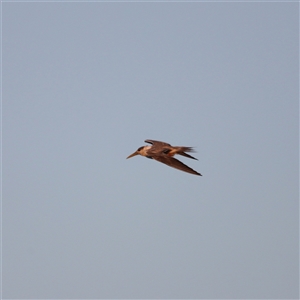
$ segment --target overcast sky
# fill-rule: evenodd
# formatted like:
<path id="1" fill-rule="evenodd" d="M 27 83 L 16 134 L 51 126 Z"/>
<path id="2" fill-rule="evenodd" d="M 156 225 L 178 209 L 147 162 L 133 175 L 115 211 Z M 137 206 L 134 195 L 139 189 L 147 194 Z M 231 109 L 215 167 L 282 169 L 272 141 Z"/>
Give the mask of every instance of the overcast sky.
<path id="1" fill-rule="evenodd" d="M 97 299 L 102 298 L 213 299 L 287 299 L 299 297 L 299 146 L 299 4 L 295 2 L 184 3 L 168 2 L 145 3 L 67 2 L 2 2 L 3 198 L 2 202 L 3 264 L 3 299 Z M 127 156 L 144 144 L 145 139 L 161 140 L 176 145 L 195 147 L 198 161 L 180 157 L 181 161 L 201 173 L 203 177 L 188 174 L 140 156 L 126 160 Z"/>

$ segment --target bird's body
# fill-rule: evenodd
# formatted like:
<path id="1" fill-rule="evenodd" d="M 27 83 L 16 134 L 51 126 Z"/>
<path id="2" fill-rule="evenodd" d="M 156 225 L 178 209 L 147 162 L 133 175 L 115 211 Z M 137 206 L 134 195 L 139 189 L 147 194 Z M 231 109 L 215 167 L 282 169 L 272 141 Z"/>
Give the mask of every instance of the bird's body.
<path id="1" fill-rule="evenodd" d="M 193 152 L 193 147 L 176 146 L 172 146 L 169 144 L 164 142 L 153 140 L 145 140 L 145 142 L 152 144 L 152 146 L 146 145 L 148 146 L 143 146 L 139 148 L 132 154 L 127 157 L 128 158 L 138 155 L 144 156 L 148 158 L 154 159 L 171 167 L 196 175 L 202 176 L 201 174 L 187 166 L 180 161 L 172 157 L 177 154 L 193 159 L 198 160 L 185 152 Z"/>

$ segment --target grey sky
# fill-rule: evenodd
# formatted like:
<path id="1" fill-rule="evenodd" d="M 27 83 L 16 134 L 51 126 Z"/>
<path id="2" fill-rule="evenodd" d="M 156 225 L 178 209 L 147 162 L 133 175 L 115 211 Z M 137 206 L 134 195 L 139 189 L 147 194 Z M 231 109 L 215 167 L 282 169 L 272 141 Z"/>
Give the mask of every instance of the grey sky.
<path id="1" fill-rule="evenodd" d="M 2 202 L 3 264 L 3 298 L 11 299 L 122 298 L 220 298 L 286 299 L 299 297 L 299 163 L 298 159 L 299 81 L 299 3 L 231 3 L 75 3 L 3 2 L 2 6 L 3 114 L 3 198 Z M 180 158 L 185 163 L 201 173 L 203 177 L 194 176 L 141 157 L 126 160 L 127 156 L 144 144 L 145 139 L 161 140 L 172 144 L 196 147 L 198 161 Z"/>

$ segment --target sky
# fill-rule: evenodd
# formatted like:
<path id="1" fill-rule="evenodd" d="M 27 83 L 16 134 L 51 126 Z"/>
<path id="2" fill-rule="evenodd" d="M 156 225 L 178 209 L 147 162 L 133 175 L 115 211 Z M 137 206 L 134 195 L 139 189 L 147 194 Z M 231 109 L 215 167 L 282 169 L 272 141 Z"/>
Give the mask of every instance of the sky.
<path id="1" fill-rule="evenodd" d="M 297 299 L 299 295 L 299 2 L 2 2 L 2 295 L 4 299 Z M 179 156 L 180 160 L 204 176 L 194 176 L 140 156 L 126 160 L 127 156 L 144 144 L 145 139 L 160 140 L 174 145 L 195 147 L 198 161 Z"/>

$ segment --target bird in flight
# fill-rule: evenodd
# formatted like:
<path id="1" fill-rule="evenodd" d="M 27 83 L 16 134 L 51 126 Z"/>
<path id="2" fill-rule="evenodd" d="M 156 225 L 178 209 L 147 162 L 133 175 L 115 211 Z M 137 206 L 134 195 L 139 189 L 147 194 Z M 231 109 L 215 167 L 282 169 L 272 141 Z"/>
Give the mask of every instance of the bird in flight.
<path id="1" fill-rule="evenodd" d="M 133 153 L 127 157 L 127 159 L 132 157 L 138 155 L 144 156 L 151 159 L 154 159 L 169 166 L 195 175 L 202 176 L 201 174 L 189 167 L 173 157 L 176 154 L 184 156 L 193 159 L 198 160 L 185 152 L 194 152 L 193 147 L 176 146 L 172 146 L 169 144 L 164 142 L 153 140 L 145 140 L 145 142 L 151 144 L 151 146 L 149 145 L 140 147 Z"/>

